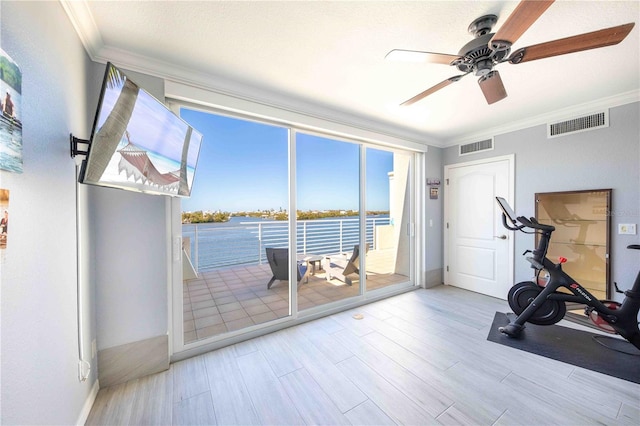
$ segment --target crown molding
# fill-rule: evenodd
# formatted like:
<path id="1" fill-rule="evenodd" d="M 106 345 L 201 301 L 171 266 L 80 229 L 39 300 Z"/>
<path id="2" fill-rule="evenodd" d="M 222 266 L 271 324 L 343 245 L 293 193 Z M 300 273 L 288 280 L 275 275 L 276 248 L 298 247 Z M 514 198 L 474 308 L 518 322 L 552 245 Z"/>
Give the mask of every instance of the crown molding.
<path id="1" fill-rule="evenodd" d="M 96 24 L 86 1 L 84 0 L 79 1 L 67 0 L 59 0 L 62 6 L 70 20 L 86 51 L 91 59 L 95 61 L 97 55 L 104 45 L 100 32 Z"/>
<path id="2" fill-rule="evenodd" d="M 565 108 L 556 110 L 522 120 L 515 121 L 502 125 L 483 130 L 479 132 L 470 133 L 460 137 L 449 140 L 443 146 L 444 148 L 466 143 L 474 142 L 507 133 L 532 127 L 562 120 L 573 117 L 587 114 L 607 108 L 611 108 L 640 101 L 640 90 L 634 90 L 593 101 L 575 105 Z"/>

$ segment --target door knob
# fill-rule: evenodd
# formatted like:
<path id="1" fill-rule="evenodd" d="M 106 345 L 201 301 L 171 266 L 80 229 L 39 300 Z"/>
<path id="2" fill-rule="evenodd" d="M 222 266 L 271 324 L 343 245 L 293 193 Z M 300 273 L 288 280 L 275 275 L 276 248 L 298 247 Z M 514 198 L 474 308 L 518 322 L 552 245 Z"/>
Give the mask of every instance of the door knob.
<path id="1" fill-rule="evenodd" d="M 507 236 L 505 235 L 502 235 L 498 236 L 493 236 L 500 239 L 505 240 L 507 239 Z"/>

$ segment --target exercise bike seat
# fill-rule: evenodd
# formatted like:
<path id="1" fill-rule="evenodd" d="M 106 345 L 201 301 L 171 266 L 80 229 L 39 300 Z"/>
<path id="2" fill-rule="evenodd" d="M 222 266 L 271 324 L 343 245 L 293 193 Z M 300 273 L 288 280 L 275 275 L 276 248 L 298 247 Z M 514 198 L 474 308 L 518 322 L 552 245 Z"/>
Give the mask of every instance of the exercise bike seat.
<path id="1" fill-rule="evenodd" d="M 629 249 L 633 249 L 640 250 L 640 245 L 636 244 L 633 244 L 626 247 Z"/>

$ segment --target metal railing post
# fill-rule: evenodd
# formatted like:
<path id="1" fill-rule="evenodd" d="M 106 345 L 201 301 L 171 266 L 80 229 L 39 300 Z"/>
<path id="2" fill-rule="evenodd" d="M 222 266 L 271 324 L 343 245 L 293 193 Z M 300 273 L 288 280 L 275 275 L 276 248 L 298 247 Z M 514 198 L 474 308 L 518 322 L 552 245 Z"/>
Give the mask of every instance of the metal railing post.
<path id="1" fill-rule="evenodd" d="M 307 246 L 306 235 L 307 237 L 307 223 L 305 220 L 303 223 L 303 254 L 306 254 L 307 250 L 306 248 Z"/>
<path id="2" fill-rule="evenodd" d="M 339 252 L 342 253 L 343 251 L 343 222 L 342 218 L 339 222 Z"/>
<path id="3" fill-rule="evenodd" d="M 376 219 L 375 217 L 371 219 L 372 224 L 371 231 L 372 241 L 371 245 L 371 249 L 375 249 L 375 231 L 376 223 Z"/>
<path id="4" fill-rule="evenodd" d="M 262 224 L 258 222 L 258 264 L 262 264 Z"/>
<path id="5" fill-rule="evenodd" d="M 195 265 L 195 270 L 199 272 L 199 259 L 198 261 L 199 256 L 199 252 L 198 247 L 199 243 L 198 238 L 198 224 L 195 224 L 194 235 L 194 255 L 195 259 L 194 260 Z"/>

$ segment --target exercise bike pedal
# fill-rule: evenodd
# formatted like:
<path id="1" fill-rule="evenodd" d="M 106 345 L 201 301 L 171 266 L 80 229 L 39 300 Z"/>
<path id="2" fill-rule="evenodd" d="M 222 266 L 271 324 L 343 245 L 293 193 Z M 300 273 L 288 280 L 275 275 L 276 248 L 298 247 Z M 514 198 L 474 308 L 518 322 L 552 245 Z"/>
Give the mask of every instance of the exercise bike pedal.
<path id="1" fill-rule="evenodd" d="M 512 323 L 508 324 L 508 325 L 501 327 L 498 328 L 498 331 L 510 337 L 516 338 L 519 337 L 522 331 L 525 327 L 524 325 L 520 325 Z"/>

